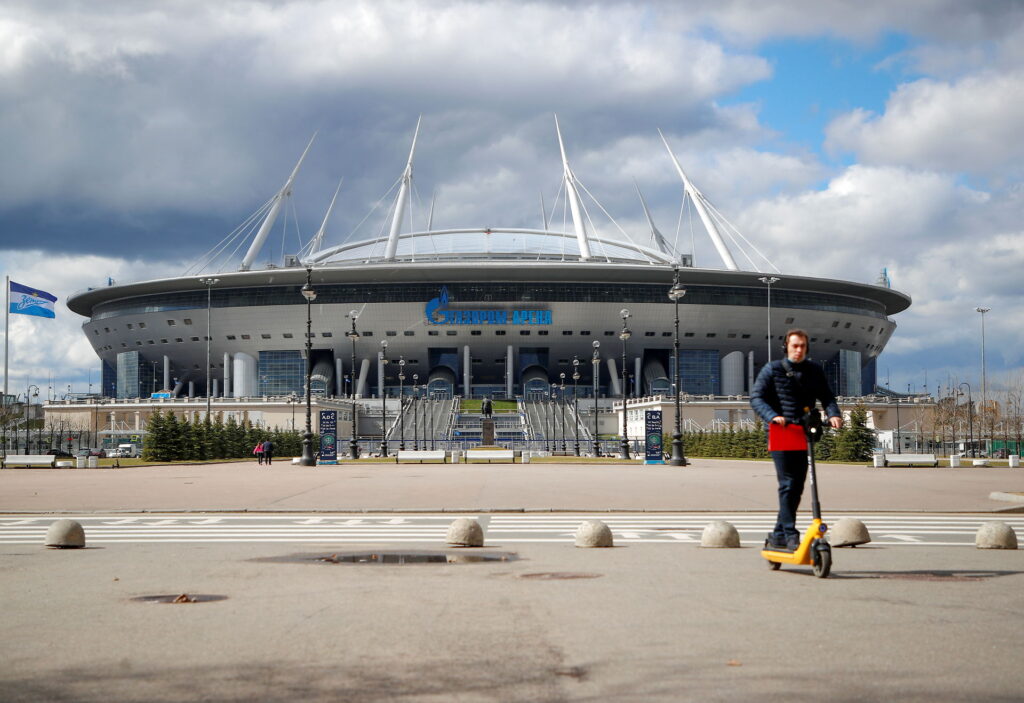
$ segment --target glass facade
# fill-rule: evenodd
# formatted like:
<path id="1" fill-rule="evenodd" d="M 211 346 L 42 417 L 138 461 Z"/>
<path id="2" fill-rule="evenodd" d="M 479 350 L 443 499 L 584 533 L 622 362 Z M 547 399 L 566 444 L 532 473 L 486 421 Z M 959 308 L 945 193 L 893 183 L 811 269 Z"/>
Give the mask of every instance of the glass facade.
<path id="1" fill-rule="evenodd" d="M 836 355 L 823 364 L 831 388 L 837 396 L 858 396 L 863 394 L 862 387 L 861 358 L 860 352 L 849 350 L 840 350 Z"/>
<path id="2" fill-rule="evenodd" d="M 300 350 L 280 350 L 276 351 L 259 351 L 257 372 L 258 378 L 258 396 L 278 396 L 294 394 L 304 396 L 305 392 L 304 380 L 305 376 L 305 361 Z"/>
<path id="3" fill-rule="evenodd" d="M 136 351 L 120 352 L 117 356 L 116 385 L 116 398 L 140 398 L 140 354 Z"/>
<path id="4" fill-rule="evenodd" d="M 533 303 L 556 302 L 637 303 L 668 303 L 665 285 L 596 283 L 482 282 L 447 284 L 450 300 L 454 303 Z M 438 295 L 440 286 L 436 284 L 410 283 L 406 284 L 325 284 L 316 286 L 318 303 L 425 303 Z M 772 306 L 866 315 L 885 320 L 884 304 L 863 298 L 819 292 L 790 291 L 772 288 Z M 126 314 L 197 309 L 205 309 L 207 304 L 206 291 L 190 291 L 136 297 L 100 304 L 94 309 L 92 319 L 97 320 Z M 304 305 L 299 286 L 212 290 L 211 307 L 218 308 L 287 305 Z M 767 297 L 765 288 L 728 286 L 687 285 L 687 293 L 681 304 L 767 307 Z"/>
<path id="5" fill-rule="evenodd" d="M 720 395 L 720 352 L 716 350 L 679 350 L 679 375 L 681 391 L 685 393 L 700 395 Z"/>
<path id="6" fill-rule="evenodd" d="M 101 360 L 101 392 L 103 396 L 108 398 L 117 397 L 117 370 L 110 364 L 105 361 Z"/>

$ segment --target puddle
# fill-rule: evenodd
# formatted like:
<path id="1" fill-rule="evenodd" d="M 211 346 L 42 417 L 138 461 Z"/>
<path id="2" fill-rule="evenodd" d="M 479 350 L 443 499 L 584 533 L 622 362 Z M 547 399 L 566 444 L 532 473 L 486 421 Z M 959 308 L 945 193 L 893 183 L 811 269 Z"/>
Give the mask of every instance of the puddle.
<path id="1" fill-rule="evenodd" d="M 518 577 L 525 579 L 540 580 L 560 580 L 583 579 L 600 578 L 602 574 L 579 572 L 539 572 L 537 573 L 530 573 L 522 574 Z"/>
<path id="2" fill-rule="evenodd" d="M 180 593 L 182 594 L 150 595 L 140 596 L 129 599 L 136 602 L 157 603 L 184 604 L 210 602 L 226 600 L 227 596 L 221 595 Z"/>
<path id="3" fill-rule="evenodd" d="M 315 563 L 369 565 L 452 564 L 483 563 L 487 562 L 498 563 L 518 560 L 518 555 L 510 552 L 478 552 L 474 553 L 418 550 L 410 551 L 384 550 L 339 552 L 327 554 L 295 554 L 276 557 L 259 558 L 251 561 L 267 563 Z"/>

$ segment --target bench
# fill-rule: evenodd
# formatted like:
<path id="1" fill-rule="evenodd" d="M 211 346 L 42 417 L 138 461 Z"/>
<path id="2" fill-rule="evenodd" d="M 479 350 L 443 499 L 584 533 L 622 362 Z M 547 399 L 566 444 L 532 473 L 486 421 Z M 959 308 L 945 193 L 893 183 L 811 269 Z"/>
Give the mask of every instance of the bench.
<path id="1" fill-rule="evenodd" d="M 53 468 L 55 463 L 56 457 L 53 455 L 7 455 L 4 461 L 4 467 L 25 466 L 44 466 Z"/>
<path id="2" fill-rule="evenodd" d="M 410 462 L 415 462 L 422 463 L 425 461 L 433 461 L 445 463 L 446 459 L 446 452 L 443 450 L 399 450 L 395 457 L 395 463 Z"/>
<path id="3" fill-rule="evenodd" d="M 939 462 L 934 454 L 919 454 L 897 453 L 898 454 L 885 453 L 883 462 L 885 466 L 894 465 L 903 465 L 907 466 L 918 465 L 928 465 L 933 467 L 937 467 Z"/>
<path id="4" fill-rule="evenodd" d="M 490 463 L 493 461 L 497 461 L 509 463 L 514 463 L 514 450 L 499 450 L 495 449 L 477 450 L 467 450 L 465 454 L 465 459 L 466 463 L 473 461 L 486 461 Z"/>

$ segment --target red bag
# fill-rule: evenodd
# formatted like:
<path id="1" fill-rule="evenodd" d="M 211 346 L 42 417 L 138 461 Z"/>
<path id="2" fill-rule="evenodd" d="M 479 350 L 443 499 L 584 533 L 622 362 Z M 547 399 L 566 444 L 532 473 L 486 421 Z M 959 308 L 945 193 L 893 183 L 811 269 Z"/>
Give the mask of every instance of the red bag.
<path id="1" fill-rule="evenodd" d="M 806 451 L 808 446 L 806 436 L 803 427 L 798 424 L 789 423 L 784 426 L 773 423 L 769 424 L 768 440 L 768 451 Z"/>

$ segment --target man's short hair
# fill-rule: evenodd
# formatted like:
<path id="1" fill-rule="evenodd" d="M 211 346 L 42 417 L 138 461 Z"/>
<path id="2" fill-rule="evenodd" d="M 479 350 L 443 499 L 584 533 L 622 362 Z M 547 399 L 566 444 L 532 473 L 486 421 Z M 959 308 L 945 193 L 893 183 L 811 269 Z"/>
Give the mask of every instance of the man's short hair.
<path id="1" fill-rule="evenodd" d="M 809 345 L 809 336 L 807 332 L 801 329 L 795 328 L 787 331 L 784 339 L 784 343 L 787 348 L 791 336 L 795 335 L 803 338 L 806 345 Z"/>

